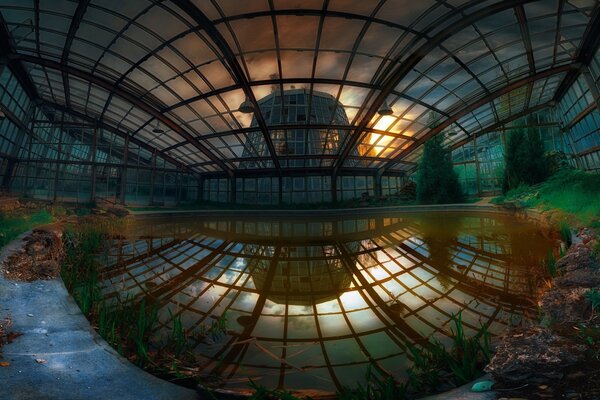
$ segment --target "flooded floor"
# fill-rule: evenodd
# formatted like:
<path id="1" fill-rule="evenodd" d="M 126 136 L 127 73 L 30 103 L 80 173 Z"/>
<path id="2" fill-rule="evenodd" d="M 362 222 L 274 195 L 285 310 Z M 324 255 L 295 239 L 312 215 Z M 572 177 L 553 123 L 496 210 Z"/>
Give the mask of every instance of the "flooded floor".
<path id="1" fill-rule="evenodd" d="M 171 327 L 173 317 L 179 316 L 186 329 L 207 332 L 220 323 L 226 327 L 225 333 L 208 335 L 195 346 L 199 367 L 206 376 L 216 376 L 224 389 L 236 390 L 247 389 L 249 379 L 271 388 L 280 387 L 290 390 L 310 389 L 329 392 L 364 381 L 368 364 L 401 379 L 410 365 L 406 353 L 407 345 L 433 337 L 447 342 L 453 314 L 461 312 L 466 331 L 472 335 L 484 324 L 492 334 L 500 334 L 507 326 L 537 315 L 536 295 L 543 282 L 545 260 L 556 243 L 537 226 L 508 216 L 488 214 L 435 213 L 423 214 L 290 220 L 257 218 L 233 219 L 206 217 L 146 218 L 131 224 L 121 238 L 115 240 L 101 278 L 106 298 L 149 298 L 160 303 L 159 320 L 164 327 Z M 160 341 L 160 327 L 154 336 Z"/>

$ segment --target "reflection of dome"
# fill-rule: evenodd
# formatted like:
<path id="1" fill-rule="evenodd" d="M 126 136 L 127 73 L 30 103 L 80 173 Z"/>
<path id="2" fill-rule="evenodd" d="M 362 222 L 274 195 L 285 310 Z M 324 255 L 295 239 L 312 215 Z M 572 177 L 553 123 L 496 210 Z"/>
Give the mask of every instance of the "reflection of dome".
<path id="1" fill-rule="evenodd" d="M 257 259 L 251 274 L 257 289 L 261 291 L 267 291 L 266 296 L 272 301 L 280 304 L 307 305 L 325 302 L 337 298 L 344 289 L 350 286 L 352 274 L 344 266 L 341 257 L 336 251 L 334 246 L 311 246 L 283 247 L 276 262 L 275 269 L 270 278 L 269 270 L 273 261 L 271 258 L 266 258 Z M 264 252 L 259 249 L 255 246 L 253 250 L 258 250 L 258 254 Z"/>

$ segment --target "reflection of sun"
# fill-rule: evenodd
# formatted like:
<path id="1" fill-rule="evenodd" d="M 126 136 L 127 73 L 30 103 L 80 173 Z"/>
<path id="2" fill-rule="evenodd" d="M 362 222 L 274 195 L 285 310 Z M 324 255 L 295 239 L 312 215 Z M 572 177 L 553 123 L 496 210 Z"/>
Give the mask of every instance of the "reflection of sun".
<path id="1" fill-rule="evenodd" d="M 363 308 L 367 307 L 367 305 L 360 293 L 356 290 L 352 291 L 346 292 L 340 296 L 340 300 L 343 305 L 345 310 L 350 310 Z"/>
<path id="2" fill-rule="evenodd" d="M 385 279 L 390 277 L 389 273 L 382 268 L 378 266 L 376 266 L 369 269 L 370 274 L 371 274 L 376 281 L 384 280 Z"/>

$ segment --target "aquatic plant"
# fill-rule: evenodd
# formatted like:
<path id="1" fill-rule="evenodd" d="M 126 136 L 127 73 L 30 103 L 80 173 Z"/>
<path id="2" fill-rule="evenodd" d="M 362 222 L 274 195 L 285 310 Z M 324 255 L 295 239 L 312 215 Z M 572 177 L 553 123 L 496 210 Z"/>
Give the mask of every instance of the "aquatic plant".
<path id="1" fill-rule="evenodd" d="M 590 302 L 593 310 L 595 311 L 600 305 L 600 289 L 594 288 L 585 292 L 584 295 Z"/>
<path id="2" fill-rule="evenodd" d="M 249 384 L 254 391 L 249 398 L 251 400 L 309 400 L 312 398 L 308 397 L 300 398 L 293 395 L 289 392 L 281 389 L 269 389 L 262 385 L 253 381 L 254 380 L 250 379 Z"/>
<path id="3" fill-rule="evenodd" d="M 365 384 L 359 384 L 353 388 L 345 387 L 338 394 L 338 398 L 342 400 L 401 400 L 437 391 L 443 384 L 451 384 L 456 386 L 469 382 L 481 375 L 484 367 L 489 361 L 491 357 L 490 343 L 491 337 L 486 327 L 482 325 L 478 331 L 473 337 L 467 337 L 462 319 L 462 312 L 452 316 L 452 322 L 451 333 L 452 345 L 448 348 L 438 340 L 432 340 L 422 345 L 408 345 L 407 350 L 413 364 L 407 371 L 408 378 L 406 382 L 397 383 L 389 376 L 377 375 L 371 365 L 367 369 Z"/>
<path id="4" fill-rule="evenodd" d="M 565 222 L 563 220 L 560 224 L 559 230 L 561 235 L 561 237 L 567 248 L 571 246 L 572 244 L 572 234 L 570 226 Z"/>
<path id="5" fill-rule="evenodd" d="M 367 368 L 365 378 L 366 384 L 359 384 L 355 387 L 344 387 L 338 394 L 338 400 L 401 400 L 407 398 L 407 391 L 408 387 L 407 383 L 396 383 L 392 377 L 388 375 L 376 374 L 371 363 Z"/>
<path id="6" fill-rule="evenodd" d="M 178 357 L 185 351 L 188 346 L 188 339 L 187 334 L 183 326 L 181 319 L 181 315 L 173 315 L 169 308 L 169 315 L 171 320 L 173 324 L 171 333 L 170 338 L 170 344 L 176 357 Z"/>
<path id="7" fill-rule="evenodd" d="M 548 249 L 548 254 L 545 260 L 546 268 L 547 271 L 550 277 L 555 278 L 557 274 L 556 265 L 556 259 L 552 251 L 552 249 Z"/>
<path id="8" fill-rule="evenodd" d="M 475 336 L 470 337 L 466 336 L 462 319 L 462 313 L 452 315 L 453 326 L 451 330 L 452 347 L 448 349 L 438 340 L 434 340 L 420 347 L 409 346 L 409 351 L 413 361 L 413 366 L 407 371 L 409 375 L 409 385 L 412 391 L 425 392 L 435 390 L 445 380 L 457 385 L 466 383 L 481 375 L 483 367 L 490 359 L 491 355 L 490 344 L 490 335 L 486 327 L 482 326 Z"/>

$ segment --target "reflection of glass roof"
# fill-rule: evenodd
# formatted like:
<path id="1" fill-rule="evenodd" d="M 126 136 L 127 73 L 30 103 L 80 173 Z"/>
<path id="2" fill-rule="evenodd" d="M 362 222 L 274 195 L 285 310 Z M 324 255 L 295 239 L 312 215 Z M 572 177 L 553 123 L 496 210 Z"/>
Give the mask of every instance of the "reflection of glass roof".
<path id="1" fill-rule="evenodd" d="M 358 151 L 363 157 L 359 168 L 412 169 L 415 151 L 429 135 L 448 129 L 456 133 L 450 140 L 458 142 L 483 129 L 548 105 L 571 79 L 572 73 L 597 45 L 599 5 L 595 0 L 540 1 L 444 0 L 402 1 L 314 0 L 304 1 L 230 0 L 192 1 L 102 0 L 0 1 L 3 30 L 11 36 L 1 44 L 9 54 L 9 66 L 30 84 L 28 90 L 49 106 L 56 106 L 84 114 L 132 136 L 202 172 L 232 172 L 242 163 L 250 138 L 259 133 L 264 145 L 271 150 L 271 169 L 281 168 L 286 155 L 276 154 L 269 133 L 278 126 L 266 121 L 255 106 L 256 127 L 251 124 L 253 116 L 237 110 L 247 96 L 253 104 L 274 91 L 295 88 L 328 93 L 343 103 L 350 122 L 345 139 L 328 169 L 357 168 L 356 160 L 347 159 Z M 393 108 L 393 115 L 381 116 L 376 112 L 385 101 Z M 166 133 L 152 133 L 158 119 L 166 128 Z"/>
<path id="2" fill-rule="evenodd" d="M 223 221 L 174 219 L 139 222 L 114 243 L 107 266 L 99 276 L 107 297 L 115 296 L 154 299 L 160 305 L 159 316 L 160 323 L 170 326 L 173 314 L 180 315 L 186 330 L 200 329 L 226 314 L 228 324 L 227 335 L 220 340 L 198 343 L 196 350 L 200 371 L 221 377 L 224 389 L 244 389 L 250 377 L 269 387 L 331 391 L 363 381 L 366 366 L 371 363 L 380 371 L 402 378 L 407 365 L 406 346 L 432 336 L 445 341 L 450 330 L 452 314 L 460 310 L 469 335 L 483 324 L 494 334 L 501 333 L 509 323 L 517 323 L 533 308 L 536 286 L 531 266 L 540 265 L 551 244 L 535 226 L 504 216 L 436 216 L 374 217 L 301 222 L 242 220 Z"/>

